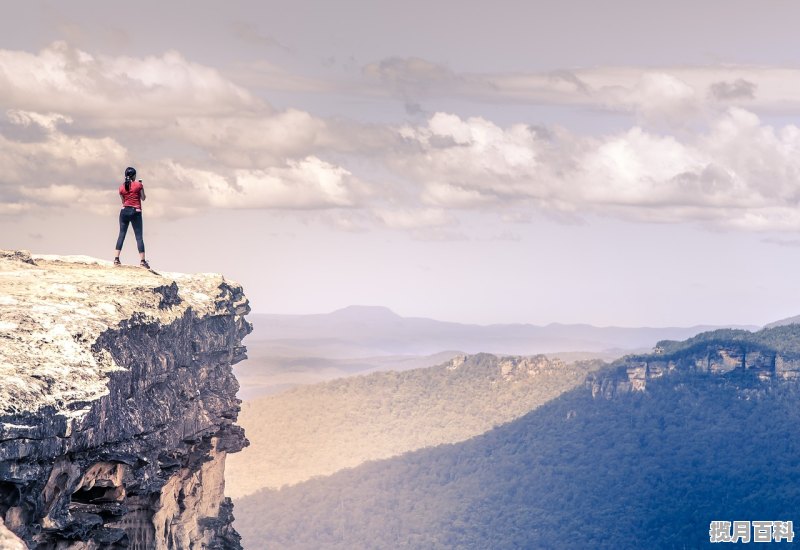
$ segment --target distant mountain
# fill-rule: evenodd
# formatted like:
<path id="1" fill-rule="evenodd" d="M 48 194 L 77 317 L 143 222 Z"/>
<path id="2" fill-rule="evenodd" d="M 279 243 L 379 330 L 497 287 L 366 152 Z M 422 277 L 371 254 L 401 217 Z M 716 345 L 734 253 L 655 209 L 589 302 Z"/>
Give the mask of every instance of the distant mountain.
<path id="1" fill-rule="evenodd" d="M 800 315 L 795 316 L 779 320 L 768 324 L 763 327 L 765 328 L 771 328 L 793 324 L 800 324 Z"/>
<path id="2" fill-rule="evenodd" d="M 334 319 L 344 322 L 367 323 L 395 323 L 400 322 L 403 318 L 388 308 L 383 306 L 361 306 L 353 305 L 335 311 L 323 316 L 329 319 Z"/>
<path id="3" fill-rule="evenodd" d="M 700 326 L 683 328 L 631 328 L 552 324 L 545 326 L 514 324 L 484 326 L 444 322 L 421 318 L 404 318 L 384 307 L 372 306 L 351 306 L 331 313 L 310 315 L 249 315 L 256 329 L 245 341 L 250 359 L 235 366 L 235 373 L 241 384 L 239 397 L 246 400 L 276 393 L 301 384 L 310 384 L 377 370 L 402 370 L 437 365 L 460 353 L 486 352 L 502 355 L 533 355 L 543 353 L 570 361 L 581 359 L 613 360 L 628 353 L 649 351 L 657 341 L 664 339 L 683 339 L 713 327 Z"/>
<path id="4" fill-rule="evenodd" d="M 401 317 L 385 307 L 352 306 L 326 314 L 300 315 L 254 314 L 249 317 L 255 326 L 255 331 L 247 340 L 248 346 L 268 344 L 274 348 L 303 349 L 305 355 L 323 355 L 327 357 L 351 357 L 405 354 L 426 355 L 450 349 L 471 353 L 485 353 L 524 355 L 559 352 L 601 352 L 614 349 L 650 349 L 657 341 L 665 339 L 678 340 L 687 338 L 701 332 L 721 327 L 706 326 L 650 328 L 598 327 L 582 324 L 551 324 L 544 326 L 517 324 L 476 325 L 446 322 L 422 318 Z M 759 328 L 747 326 L 737 328 L 754 329 Z"/>
<path id="5" fill-rule="evenodd" d="M 462 443 L 417 451 L 387 460 L 370 463 L 278 491 L 265 490 L 236 502 L 236 524 L 247 548 L 277 547 L 286 549 L 405 548 L 568 548 L 617 549 L 710 547 L 709 530 L 711 521 L 790 521 L 800 527 L 800 480 L 796 474 L 800 449 L 800 324 L 755 332 L 721 330 L 705 334 L 684 342 L 660 342 L 657 353 L 628 357 L 591 376 L 586 385 L 567 392 L 517 420 Z"/>
<path id="6" fill-rule="evenodd" d="M 350 377 L 326 383 L 300 387 L 276 395 L 244 402 L 238 421 L 252 444 L 242 452 L 228 457 L 226 467 L 226 494 L 237 497 L 268 487 L 275 488 L 356 466 L 368 460 L 387 458 L 424 447 L 465 440 L 525 414 L 537 406 L 582 382 L 587 373 L 603 365 L 600 361 L 569 364 L 543 356 L 498 358 L 487 353 L 467 357 L 461 356 L 434 367 Z"/>

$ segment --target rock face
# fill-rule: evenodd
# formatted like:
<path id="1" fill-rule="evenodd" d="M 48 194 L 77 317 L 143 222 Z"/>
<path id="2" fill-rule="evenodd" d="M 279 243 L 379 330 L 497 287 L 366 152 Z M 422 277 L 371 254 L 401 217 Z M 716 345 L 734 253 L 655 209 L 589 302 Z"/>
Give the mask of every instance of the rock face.
<path id="1" fill-rule="evenodd" d="M 587 377 L 587 385 L 591 388 L 593 396 L 612 398 L 621 393 L 646 390 L 649 381 L 674 372 L 688 372 L 716 376 L 740 377 L 765 383 L 800 380 L 800 325 L 770 328 L 754 333 L 739 331 L 717 336 L 715 332 L 705 333 L 684 342 L 670 342 L 660 343 L 652 354 L 628 356 L 615 362 L 610 370 L 593 374 Z"/>
<path id="2" fill-rule="evenodd" d="M 159 275 L 141 268 L 112 267 L 110 263 L 83 257 L 52 257 L 0 251 L 0 517 L 7 528 L 33 548 L 56 549 L 126 548 L 131 549 L 240 548 L 238 534 L 232 529 L 232 503 L 224 497 L 225 454 L 238 451 L 248 444 L 242 429 L 235 425 L 240 403 L 235 395 L 239 387 L 230 366 L 246 357 L 240 340 L 252 329 L 244 317 L 250 310 L 240 286 L 217 275 Z"/>

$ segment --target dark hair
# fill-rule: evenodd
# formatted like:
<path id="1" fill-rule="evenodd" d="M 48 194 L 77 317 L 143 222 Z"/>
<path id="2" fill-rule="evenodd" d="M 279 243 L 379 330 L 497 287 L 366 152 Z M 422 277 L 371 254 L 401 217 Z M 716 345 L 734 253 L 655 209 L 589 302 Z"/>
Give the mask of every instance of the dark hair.
<path id="1" fill-rule="evenodd" d="M 136 170 L 132 167 L 128 167 L 125 171 L 125 191 L 128 192 L 130 191 L 130 184 L 132 180 L 136 177 Z"/>

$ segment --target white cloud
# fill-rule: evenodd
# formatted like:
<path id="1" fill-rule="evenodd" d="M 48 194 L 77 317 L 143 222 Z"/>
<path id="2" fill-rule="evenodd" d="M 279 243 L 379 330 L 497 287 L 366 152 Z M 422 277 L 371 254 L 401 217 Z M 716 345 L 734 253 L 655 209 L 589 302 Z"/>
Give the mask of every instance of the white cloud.
<path id="1" fill-rule="evenodd" d="M 89 188 L 70 183 L 58 183 L 40 187 L 20 187 L 20 195 L 26 199 L 39 205 L 45 205 L 60 208 L 71 208 L 80 207 L 97 214 L 110 214 L 119 209 L 119 200 L 114 189 L 103 195 L 98 195 L 97 188 Z"/>
<path id="2" fill-rule="evenodd" d="M 407 148 L 408 154 L 402 154 L 389 160 L 395 169 L 417 181 L 426 183 L 427 190 L 425 194 L 428 201 L 436 201 L 450 197 L 459 202 L 483 203 L 495 195 L 512 195 L 527 194 L 519 186 L 521 182 L 526 188 L 539 174 L 539 156 L 544 148 L 535 132 L 525 125 L 519 124 L 503 129 L 490 121 L 479 117 L 474 117 L 464 120 L 453 114 L 435 113 L 424 126 L 400 128 L 401 137 L 418 144 L 423 149 Z"/>
<path id="3" fill-rule="evenodd" d="M 116 173 L 127 157 L 127 150 L 112 138 L 106 137 L 98 138 L 68 135 L 63 131 L 62 126 L 68 126 L 71 121 L 69 117 L 54 113 L 45 114 L 13 110 L 8 112 L 8 120 L 15 126 L 36 126 L 42 133 L 37 140 L 16 140 L 0 133 L 0 187 L 8 197 L 21 197 L 47 204 L 56 204 L 61 199 L 55 199 L 58 189 L 67 182 L 72 185 L 79 181 L 81 186 L 90 190 L 94 189 L 111 174 Z M 55 193 L 50 194 L 42 192 L 46 187 Z"/>
<path id="4" fill-rule="evenodd" d="M 590 149 L 576 162 L 581 168 L 574 176 L 577 187 L 577 200 L 594 204 L 629 205 L 671 204 L 686 198 L 679 182 L 680 175 L 693 174 L 703 169 L 706 160 L 701 153 L 680 143 L 675 138 L 652 135 L 636 127 L 627 132 L 598 141 L 596 147 Z"/>
<path id="5" fill-rule="evenodd" d="M 607 100 L 612 108 L 617 107 L 627 108 L 637 113 L 648 121 L 657 122 L 672 122 L 682 120 L 700 110 L 702 97 L 692 86 L 677 76 L 662 72 L 644 72 L 633 87 L 625 90 L 620 94 L 610 94 Z"/>
<path id="6" fill-rule="evenodd" d="M 167 52 L 162 55 L 142 58 L 98 56 L 76 49 L 63 42 L 56 42 L 36 54 L 14 50 L 0 50 L 0 103 L 16 109 L 39 112 L 56 112 L 119 124 L 126 120 L 150 120 L 185 115 L 220 115 L 243 109 L 260 109 L 266 106 L 245 90 L 228 81 L 215 69 L 190 62 L 177 52 Z"/>
<path id="7" fill-rule="evenodd" d="M 274 168 L 266 170 L 241 170 L 236 172 L 236 183 L 239 191 L 231 196 L 212 200 L 212 205 L 225 207 L 276 208 L 296 208 L 301 209 L 351 206 L 355 204 L 358 193 L 356 188 L 358 184 L 347 170 L 314 157 L 308 157 L 299 161 L 289 160 L 286 167 Z"/>
<path id="8" fill-rule="evenodd" d="M 59 124 L 70 124 L 74 121 L 70 117 L 55 113 L 40 113 L 16 110 L 11 109 L 7 111 L 8 120 L 13 124 L 26 127 L 33 126 L 37 126 L 45 130 L 54 131 Z"/>
<path id="9" fill-rule="evenodd" d="M 260 209 L 316 209 L 352 207 L 358 203 L 364 192 L 363 184 L 343 168 L 314 157 L 309 157 L 299 160 L 289 160 L 283 166 L 260 170 L 233 170 L 225 173 L 197 168 L 192 168 L 173 161 L 167 161 L 154 168 L 153 196 L 159 199 L 151 211 L 154 216 L 169 212 L 163 209 L 166 205 L 181 204 L 188 212 L 209 208 Z"/>
<path id="10" fill-rule="evenodd" d="M 4 199 L 3 215 L 70 200 L 72 204 L 93 210 L 115 207 L 115 196 L 99 205 L 92 191 L 118 180 L 125 165 L 139 166 L 154 199 L 148 206 L 149 215 L 182 215 L 213 208 L 251 208 L 330 211 L 331 225 L 354 231 L 371 224 L 406 231 L 427 230 L 429 235 L 450 235 L 462 217 L 452 211 L 493 211 L 501 220 L 543 214 L 572 221 L 586 212 L 629 219 L 669 222 L 684 221 L 757 230 L 799 230 L 800 129 L 793 125 L 773 129 L 758 118 L 756 108 L 800 108 L 800 70 L 754 67 L 600 68 L 525 75 L 459 75 L 442 66 L 419 59 L 393 59 L 367 66 L 364 76 L 408 94 L 451 94 L 497 100 L 589 105 L 637 114 L 637 126 L 602 136 L 578 135 L 558 126 L 543 129 L 520 123 L 503 126 L 485 117 L 438 112 L 415 125 L 366 124 L 344 119 L 322 119 L 299 109 L 276 110 L 214 69 L 191 62 L 176 52 L 140 58 L 93 55 L 57 42 L 36 54 L 0 49 L 0 99 L 8 108 L 8 124 L 0 127 L 0 192 Z M 693 131 L 670 131 L 689 121 Z"/>
<path id="11" fill-rule="evenodd" d="M 751 112 L 733 107 L 715 119 L 706 133 L 680 140 L 674 136 L 651 133 L 639 127 L 601 138 L 578 136 L 557 128 L 548 139 L 540 139 L 535 132 L 520 124 L 502 128 L 482 118 L 462 119 L 453 115 L 437 113 L 424 125 L 400 128 L 401 136 L 415 144 L 388 161 L 392 168 L 418 185 L 420 201 L 443 208 L 471 209 L 491 205 L 496 211 L 513 210 L 524 204 L 538 211 L 574 213 L 590 212 L 627 219 L 668 222 L 687 221 L 749 230 L 800 230 L 800 130 L 792 124 L 778 130 L 764 124 Z"/>
<path id="12" fill-rule="evenodd" d="M 321 160 L 318 153 L 345 141 L 328 128 L 327 122 L 296 109 L 278 111 L 209 67 L 193 63 L 175 51 L 142 58 L 93 55 L 58 41 L 36 54 L 0 49 L 0 103 L 9 107 L 7 118 L 11 124 L 0 130 L 0 189 L 7 200 L 29 201 L 42 206 L 55 204 L 54 197 L 71 196 L 73 205 L 94 208 L 96 200 L 71 188 L 76 178 L 90 187 L 117 181 L 126 165 L 137 165 L 164 202 L 149 209 L 152 215 L 190 213 L 205 208 L 302 208 L 351 207 L 365 191 L 362 183 L 343 167 Z M 191 196 L 181 192 L 188 186 L 195 191 Z"/>
<path id="13" fill-rule="evenodd" d="M 325 122 L 302 111 L 290 109 L 285 111 L 266 115 L 247 116 L 205 117 L 193 117 L 177 118 L 172 126 L 166 130 L 164 135 L 197 146 L 227 167 L 253 168 L 266 167 L 282 162 L 287 158 L 306 156 L 311 151 L 320 148 L 327 138 L 328 129 Z"/>

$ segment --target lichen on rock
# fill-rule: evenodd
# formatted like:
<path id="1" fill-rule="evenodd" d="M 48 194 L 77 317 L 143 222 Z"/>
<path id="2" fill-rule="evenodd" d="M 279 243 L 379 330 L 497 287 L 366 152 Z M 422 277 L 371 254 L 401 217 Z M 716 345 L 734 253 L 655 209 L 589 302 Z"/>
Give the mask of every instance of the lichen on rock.
<path id="1" fill-rule="evenodd" d="M 111 263 L 84 257 L 37 256 L 21 251 L 0 251 L 0 448 L 0 520 L 32 548 L 127 548 L 132 549 L 239 548 L 238 536 L 232 527 L 231 501 L 224 497 L 224 456 L 248 445 L 242 429 L 235 425 L 240 403 L 235 395 L 239 387 L 230 366 L 246 357 L 242 339 L 252 328 L 244 317 L 250 309 L 240 286 L 219 275 L 159 274 L 135 267 L 113 267 Z"/>

